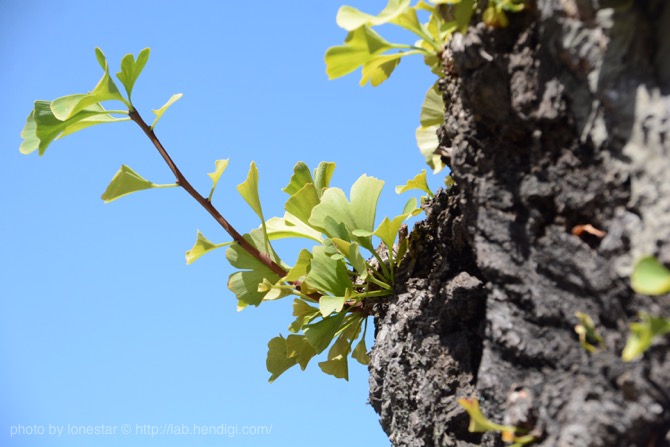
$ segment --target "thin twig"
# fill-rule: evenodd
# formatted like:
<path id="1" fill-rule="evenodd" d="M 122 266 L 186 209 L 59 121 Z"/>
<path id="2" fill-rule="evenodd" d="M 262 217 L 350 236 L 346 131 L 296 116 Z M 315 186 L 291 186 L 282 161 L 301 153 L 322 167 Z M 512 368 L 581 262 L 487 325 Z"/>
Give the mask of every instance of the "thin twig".
<path id="1" fill-rule="evenodd" d="M 151 141 L 176 177 L 176 183 L 187 191 L 223 228 L 233 239 L 242 248 L 264 265 L 281 277 L 285 276 L 287 272 L 266 254 L 261 252 L 247 241 L 221 214 L 213 205 L 210 201 L 195 190 L 195 189 L 184 176 L 171 158 L 150 126 L 143 120 L 138 111 L 134 109 L 129 111 L 129 116 L 144 132 Z"/>

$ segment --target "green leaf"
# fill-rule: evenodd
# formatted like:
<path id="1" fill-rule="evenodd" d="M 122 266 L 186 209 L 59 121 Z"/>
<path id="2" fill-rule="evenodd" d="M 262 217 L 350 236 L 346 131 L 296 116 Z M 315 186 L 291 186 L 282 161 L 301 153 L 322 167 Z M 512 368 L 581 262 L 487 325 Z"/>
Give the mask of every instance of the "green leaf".
<path id="1" fill-rule="evenodd" d="M 55 117 L 51 108 L 51 103 L 47 101 L 36 101 L 33 110 L 27 119 L 26 124 L 21 134 L 23 141 L 20 147 L 21 154 L 29 154 L 38 149 L 39 155 L 43 155 L 50 143 L 59 138 L 95 124 L 128 120 L 128 118 L 117 119 L 110 116 L 108 111 L 99 104 L 93 104 L 63 122 Z"/>
<path id="2" fill-rule="evenodd" d="M 347 269 L 343 261 L 334 260 L 330 257 L 323 246 L 315 246 L 312 252 L 313 258 L 310 264 L 310 269 L 306 277 L 306 282 L 312 287 L 322 292 L 330 294 L 334 296 L 345 296 L 347 289 L 353 289 L 353 285 L 349 277 Z"/>
<path id="3" fill-rule="evenodd" d="M 478 400 L 474 398 L 462 398 L 457 401 L 468 413 L 470 417 L 470 422 L 468 430 L 471 432 L 484 432 L 489 431 L 512 432 L 516 431 L 515 427 L 497 424 L 487 419 L 481 412 Z"/>
<path id="4" fill-rule="evenodd" d="M 155 184 L 145 179 L 129 167 L 123 164 L 113 178 L 101 198 L 107 203 L 134 192 L 154 188 L 176 187 L 178 184 Z"/>
<path id="5" fill-rule="evenodd" d="M 361 12 L 355 8 L 348 6 L 342 6 L 338 11 L 336 18 L 336 23 L 342 28 L 348 31 L 352 31 L 364 26 L 377 26 L 389 22 L 405 11 L 410 6 L 410 0 L 389 0 L 387 5 L 377 16 Z"/>
<path id="6" fill-rule="evenodd" d="M 437 131 L 441 125 L 430 125 L 432 126 L 425 127 L 421 126 L 416 129 L 416 136 L 417 144 L 428 165 L 433 169 L 433 173 L 438 173 L 446 166 L 442 161 L 440 155 L 436 153 L 439 146 L 439 140 L 437 135 Z"/>
<path id="7" fill-rule="evenodd" d="M 320 298 L 319 303 L 319 309 L 322 316 L 326 317 L 334 312 L 340 312 L 343 308 L 345 301 L 345 297 L 336 297 L 325 295 Z"/>
<path id="8" fill-rule="evenodd" d="M 132 91 L 135 83 L 145 66 L 149 58 L 150 52 L 150 48 L 142 49 L 135 60 L 132 54 L 126 54 L 121 61 L 121 71 L 116 74 L 117 77 L 124 86 L 130 101 Z"/>
<path id="9" fill-rule="evenodd" d="M 470 23 L 471 18 L 474 11 L 474 0 L 461 0 L 455 8 L 454 17 L 458 27 L 459 32 L 464 34 L 467 30 Z"/>
<path id="10" fill-rule="evenodd" d="M 238 243 L 233 243 L 226 252 L 226 256 L 230 264 L 234 267 L 240 269 L 246 269 L 250 271 L 236 272 L 229 276 L 228 285 L 229 289 L 235 294 L 237 299 L 247 304 L 258 306 L 267 292 L 259 292 L 258 287 L 265 279 L 274 285 L 279 280 L 279 276 L 269 268 L 245 250 Z M 264 233 L 261 229 L 255 229 L 243 236 L 248 242 L 262 253 L 267 254 L 277 265 L 282 265 L 280 259 L 271 247 L 269 247 L 269 253 L 266 248 L 270 244 L 266 244 Z"/>
<path id="11" fill-rule="evenodd" d="M 328 49 L 325 56 L 326 70 L 329 79 L 334 79 L 348 74 L 352 72 L 375 56 L 394 47 L 374 31 L 367 27 L 363 26 L 350 32 L 346 38 L 344 45 L 332 47 Z"/>
<path id="12" fill-rule="evenodd" d="M 441 92 L 440 94 L 438 83 L 435 83 L 432 87 L 428 89 L 421 107 L 420 120 L 421 125 L 424 127 L 435 125 L 442 125 L 445 118 L 445 106 Z"/>
<path id="13" fill-rule="evenodd" d="M 230 274 L 227 285 L 229 290 L 233 292 L 238 300 L 248 305 L 259 306 L 269 291 L 259 291 L 258 286 L 266 279 L 272 283 L 276 282 L 280 277 L 265 267 L 263 270 L 244 271 L 240 271 Z"/>
<path id="14" fill-rule="evenodd" d="M 266 222 L 267 233 L 270 240 L 292 237 L 308 238 L 320 243 L 322 242 L 322 237 L 321 232 L 307 225 L 295 216 L 287 212 L 286 211 L 283 218 L 273 217 Z"/>
<path id="15" fill-rule="evenodd" d="M 341 312 L 325 318 L 318 322 L 304 326 L 303 330 L 308 341 L 313 346 L 317 353 L 320 353 L 328 347 L 338 331 L 346 315 L 346 312 Z"/>
<path id="16" fill-rule="evenodd" d="M 638 293 L 648 295 L 661 295 L 670 292 L 670 271 L 652 256 L 649 256 L 642 259 L 637 263 L 631 276 L 631 287 Z"/>
<path id="17" fill-rule="evenodd" d="M 403 11 L 391 20 L 392 23 L 397 25 L 414 33 L 423 38 L 429 37 L 420 22 L 418 18 L 417 13 L 415 7 L 408 7 Z"/>
<path id="18" fill-rule="evenodd" d="M 298 162 L 294 167 L 294 171 L 288 185 L 281 190 L 292 196 L 294 195 L 308 183 L 314 183 L 311 173 L 308 166 L 303 162 Z"/>
<path id="19" fill-rule="evenodd" d="M 203 255 L 208 252 L 231 244 L 231 242 L 215 244 L 210 241 L 198 230 L 197 233 L 197 239 L 194 245 L 191 249 L 186 252 L 186 259 L 187 265 L 192 263 L 196 260 Z"/>
<path id="20" fill-rule="evenodd" d="M 370 359 L 367 350 L 365 339 L 365 333 L 356 346 L 352 353 L 352 357 L 360 363 L 364 365 L 369 365 Z"/>
<path id="21" fill-rule="evenodd" d="M 329 351 L 328 360 L 323 362 L 319 362 L 319 366 L 324 373 L 332 375 L 337 378 L 343 378 L 348 381 L 348 361 L 347 357 L 349 352 L 350 346 L 346 338 L 341 335 L 333 345 Z"/>
<path id="22" fill-rule="evenodd" d="M 96 56 L 104 72 L 103 76 L 93 90 L 86 94 L 78 94 L 61 97 L 54 100 L 51 104 L 51 108 L 54 116 L 61 121 L 66 121 L 85 109 L 94 104 L 109 100 L 117 100 L 123 102 L 127 107 L 131 106 L 121 94 L 109 74 L 109 70 L 105 56 L 99 48 L 96 48 Z"/>
<path id="23" fill-rule="evenodd" d="M 152 111 L 156 116 L 156 117 L 151 126 L 152 131 L 169 107 L 183 96 L 182 92 L 171 96 L 170 98 L 163 106 L 156 110 L 152 109 Z"/>
<path id="24" fill-rule="evenodd" d="M 293 303 L 293 316 L 297 317 L 294 322 L 293 321 L 289 327 L 290 332 L 299 332 L 305 324 L 307 324 L 317 317 L 320 313 L 319 309 L 311 306 L 307 303 L 301 299 L 295 299 Z"/>
<path id="25" fill-rule="evenodd" d="M 287 356 L 290 358 L 295 358 L 302 370 L 305 370 L 309 362 L 316 354 L 316 352 L 310 343 L 309 343 L 304 335 L 289 335 L 286 340 Z"/>
<path id="26" fill-rule="evenodd" d="M 321 162 L 314 171 L 314 185 L 316 189 L 317 194 L 319 198 L 322 196 L 323 191 L 329 187 L 330 181 L 336 166 L 336 164 L 332 162 Z"/>
<path id="27" fill-rule="evenodd" d="M 274 284 L 264 278 L 257 288 L 257 292 L 264 292 L 263 301 L 271 301 L 280 299 L 294 294 L 295 290 L 293 287 L 285 285 L 283 280 L 281 279 Z"/>
<path id="28" fill-rule="evenodd" d="M 361 279 L 365 279 L 368 273 L 365 260 L 361 254 L 359 244 L 355 242 L 351 243 L 339 238 L 332 238 L 331 240 L 337 249 L 349 262 L 356 271 Z"/>
<path id="29" fill-rule="evenodd" d="M 20 135 L 22 139 L 22 141 L 19 149 L 22 154 L 29 154 L 40 148 L 40 140 L 38 137 L 36 132 L 37 128 L 34 111 L 31 112 L 26 120 L 26 123 Z M 42 155 L 44 151 L 39 151 L 40 155 Z"/>
<path id="30" fill-rule="evenodd" d="M 417 189 L 427 193 L 430 198 L 434 196 L 427 183 L 426 176 L 426 171 L 424 168 L 420 173 L 416 175 L 413 179 L 408 181 L 405 185 L 396 186 L 395 191 L 397 194 L 401 194 L 407 191 Z"/>
<path id="31" fill-rule="evenodd" d="M 261 220 L 264 222 L 264 219 L 258 191 L 258 171 L 255 162 L 251 162 L 248 175 L 245 181 L 237 186 L 237 190 L 239 193 L 250 206 Z"/>
<path id="32" fill-rule="evenodd" d="M 350 192 L 351 202 L 348 202 L 343 191 L 338 188 L 328 188 L 321 197 L 321 203 L 314 207 L 309 221 L 310 225 L 321 228 L 327 228 L 328 219 L 344 224 L 349 231 L 362 230 L 373 231 L 377 204 L 384 182 L 373 177 L 362 175 L 353 185 Z M 367 248 L 366 240 L 357 241 Z"/>
<path id="33" fill-rule="evenodd" d="M 320 200 L 314 184 L 309 183 L 304 185 L 301 189 L 290 197 L 285 204 L 285 210 L 296 217 L 303 222 L 312 226 L 309 221 L 314 207 L 319 204 Z"/>
<path id="34" fill-rule="evenodd" d="M 211 202 L 213 195 L 221 176 L 227 167 L 230 159 L 225 159 L 221 160 L 215 160 L 215 171 L 211 173 L 208 173 L 208 175 L 212 180 L 213 183 L 208 199 Z"/>
<path id="35" fill-rule="evenodd" d="M 622 354 L 622 361 L 629 362 L 641 355 L 650 347 L 655 338 L 670 333 L 670 319 L 658 317 L 654 317 L 647 314 L 640 315 L 642 321 L 638 323 L 630 323 L 630 333 L 625 347 Z"/>
<path id="36" fill-rule="evenodd" d="M 594 353 L 604 344 L 604 340 L 597 331 L 594 322 L 590 316 L 581 312 L 576 312 L 575 314 L 580 323 L 575 326 L 574 330 L 578 334 L 580 342 L 583 348 L 589 352 Z"/>
<path id="37" fill-rule="evenodd" d="M 393 54 L 378 56 L 368 61 L 363 65 L 362 72 L 362 76 L 359 84 L 362 88 L 364 86 L 369 82 L 374 87 L 378 86 L 388 79 L 399 63 L 402 57 L 409 54 L 413 54 L 415 52 L 401 52 Z"/>
<path id="38" fill-rule="evenodd" d="M 228 260 L 233 267 L 241 269 L 247 269 L 251 270 L 258 269 L 264 266 L 264 264 L 250 254 L 236 243 L 233 243 L 229 248 L 226 255 Z M 265 251 L 265 237 L 262 229 L 256 228 L 243 236 L 248 242 L 260 251 L 267 254 L 277 264 L 281 265 L 281 261 L 274 250 Z"/>
<path id="39" fill-rule="evenodd" d="M 389 250 L 392 250 L 395 240 L 402 225 L 404 221 L 409 215 L 400 215 L 391 220 L 386 217 L 375 231 L 374 234 L 380 238 Z"/>
<path id="40" fill-rule="evenodd" d="M 285 339 L 281 335 L 270 340 L 268 344 L 268 353 L 266 361 L 266 369 L 272 374 L 268 381 L 271 383 L 287 370 L 298 363 L 298 359 L 295 357 L 288 357 L 288 350 Z"/>
<path id="41" fill-rule="evenodd" d="M 292 267 L 284 278 L 285 281 L 290 282 L 294 282 L 300 280 L 303 276 L 307 274 L 312 258 L 312 253 L 305 249 L 302 249 L 299 254 L 296 262 L 294 266 Z"/>

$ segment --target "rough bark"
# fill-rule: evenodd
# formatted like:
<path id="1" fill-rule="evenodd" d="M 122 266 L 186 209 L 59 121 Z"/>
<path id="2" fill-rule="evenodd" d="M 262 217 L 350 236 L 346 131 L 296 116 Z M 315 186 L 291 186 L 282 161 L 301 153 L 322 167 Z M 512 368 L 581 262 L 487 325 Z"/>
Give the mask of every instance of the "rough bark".
<path id="1" fill-rule="evenodd" d="M 449 72 L 442 84 L 447 111 L 439 136 L 457 186 L 437 195 L 427 211 L 427 219 L 414 228 L 396 299 L 379 307 L 376 340 L 371 356 L 370 400 L 394 446 L 504 446 L 497 433 L 468 433 L 469 417 L 457 403 L 458 397 L 478 397 L 483 412 L 493 421 L 529 428 L 541 446 L 670 446 L 670 361 L 668 336 L 656 342 L 643 358 L 625 364 L 621 358 L 630 322 L 636 321 L 639 310 L 670 317 L 670 298 L 638 296 L 630 288 L 629 277 L 634 260 L 649 253 L 670 264 L 670 142 L 670 1 L 539 0 L 523 13 L 512 15 L 507 29 L 490 29 L 480 25 L 452 40 Z M 574 330 L 577 310 L 592 316 L 606 344 L 593 355 L 582 347 Z M 607 233 L 604 237 L 572 234 L 573 227 L 588 224 Z"/>

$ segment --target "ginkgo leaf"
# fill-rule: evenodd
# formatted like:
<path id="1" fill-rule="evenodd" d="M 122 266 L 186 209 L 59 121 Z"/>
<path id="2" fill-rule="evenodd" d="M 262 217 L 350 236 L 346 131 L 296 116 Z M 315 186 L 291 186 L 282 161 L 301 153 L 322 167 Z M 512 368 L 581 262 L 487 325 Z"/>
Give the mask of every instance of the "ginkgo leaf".
<path id="1" fill-rule="evenodd" d="M 320 353 L 328 347 L 338 331 L 339 330 L 346 315 L 345 311 L 340 313 L 327 317 L 315 323 L 304 326 L 303 330 L 307 339 L 317 352 Z"/>
<path id="2" fill-rule="evenodd" d="M 313 183 L 307 183 L 299 190 L 288 199 L 284 207 L 287 212 L 293 215 L 306 224 L 315 227 L 309 221 L 314 207 L 320 203 L 319 195 Z"/>
<path id="3" fill-rule="evenodd" d="M 294 266 L 289 270 L 287 274 L 283 279 L 288 282 L 294 282 L 299 280 L 305 275 L 309 269 L 312 258 L 313 258 L 312 253 L 305 249 L 302 249 L 299 254 L 296 262 Z"/>
<path id="4" fill-rule="evenodd" d="M 156 188 L 177 187 L 177 184 L 155 184 L 145 179 L 129 167 L 123 164 L 113 178 L 101 198 L 107 203 L 129 194 L 142 190 Z"/>
<path id="5" fill-rule="evenodd" d="M 352 186 L 350 193 L 351 202 L 348 201 L 343 191 L 338 188 L 328 188 L 321 197 L 321 202 L 313 208 L 309 221 L 310 226 L 327 229 L 330 220 L 343 225 L 350 231 L 359 230 L 373 231 L 377 204 L 384 182 L 373 177 L 362 175 Z M 368 250 L 371 242 L 359 237 L 358 242 Z M 343 234 L 328 234 L 332 237 L 339 237 L 346 240 Z"/>
<path id="6" fill-rule="evenodd" d="M 339 238 L 332 238 L 331 241 L 337 249 L 349 262 L 359 275 L 359 278 L 364 280 L 368 274 L 365 260 L 360 252 L 360 247 L 358 243 L 354 242 L 349 242 Z"/>
<path id="7" fill-rule="evenodd" d="M 298 363 L 298 359 L 295 357 L 288 357 L 288 350 L 285 339 L 281 335 L 271 339 L 268 344 L 268 353 L 266 361 L 266 369 L 272 374 L 268 381 L 271 383 L 287 370 Z"/>
<path id="8" fill-rule="evenodd" d="M 335 46 L 328 49 L 325 56 L 326 68 L 326 73 L 331 80 L 348 74 L 352 72 L 375 56 L 394 47 L 374 31 L 366 26 L 362 26 L 349 33 L 345 40 L 345 45 Z"/>
<path id="9" fill-rule="evenodd" d="M 267 233 L 270 240 L 292 237 L 308 238 L 318 242 L 322 242 L 322 236 L 321 232 L 307 225 L 295 216 L 288 212 L 286 212 L 283 218 L 273 217 L 266 222 Z"/>
<path id="10" fill-rule="evenodd" d="M 401 52 L 393 54 L 377 56 L 364 64 L 362 68 L 362 76 L 359 85 L 364 86 L 369 82 L 374 87 L 378 86 L 388 79 L 399 63 L 403 56 L 416 53 L 417 52 Z"/>
<path id="11" fill-rule="evenodd" d="M 363 365 L 368 365 L 370 361 L 370 358 L 368 354 L 365 339 L 365 333 L 359 341 L 352 353 L 352 358 L 356 359 L 357 361 Z"/>
<path id="12" fill-rule="evenodd" d="M 69 95 L 58 98 L 51 102 L 51 107 L 53 115 L 60 121 L 65 121 L 71 118 L 83 110 L 94 104 L 110 100 L 117 100 L 123 102 L 127 107 L 131 107 L 129 103 L 121 94 L 109 74 L 109 68 L 105 56 L 99 48 L 96 48 L 96 56 L 104 72 L 103 76 L 93 90 L 86 94 L 81 94 Z"/>
<path id="13" fill-rule="evenodd" d="M 651 255 L 642 259 L 635 265 L 634 270 L 631 276 L 631 287 L 638 293 L 648 295 L 661 295 L 670 292 L 670 271 Z"/>
<path id="14" fill-rule="evenodd" d="M 208 173 L 208 175 L 212 180 L 213 184 L 209 195 L 207 200 L 211 201 L 215 190 L 219 181 L 221 176 L 227 167 L 230 159 L 225 159 L 221 160 L 215 160 L 215 171 L 211 173 Z"/>
<path id="15" fill-rule="evenodd" d="M 47 101 L 36 101 L 33 110 L 26 120 L 26 124 L 21 133 L 23 140 L 20 147 L 20 153 L 29 154 L 36 150 L 40 156 L 44 154 L 49 145 L 56 139 L 87 127 L 97 124 L 121 121 L 126 121 L 130 118 L 115 118 L 109 115 L 110 111 L 105 110 L 100 104 L 93 104 L 80 111 L 69 119 L 62 121 L 55 117 L 51 108 L 51 103 Z"/>
<path id="16" fill-rule="evenodd" d="M 345 301 L 345 297 L 336 297 L 325 295 L 320 298 L 319 303 L 319 309 L 322 316 L 326 317 L 334 312 L 340 312 L 343 308 Z"/>
<path id="17" fill-rule="evenodd" d="M 318 364 L 322 371 L 327 374 L 332 375 L 337 378 L 342 378 L 348 381 L 348 359 L 346 355 L 340 354 L 326 361 L 320 362 Z"/>
<path id="18" fill-rule="evenodd" d="M 331 258 L 323 246 L 315 246 L 312 251 L 313 257 L 310 264 L 310 268 L 306 276 L 306 282 L 312 287 L 326 294 L 337 296 L 345 296 L 347 289 L 353 289 L 353 285 L 350 278 L 345 264 L 341 261 L 337 261 Z"/>
<path id="19" fill-rule="evenodd" d="M 258 306 L 262 301 L 267 292 L 258 290 L 258 286 L 266 280 L 273 284 L 277 283 L 280 278 L 280 276 L 259 260 L 244 249 L 238 243 L 233 243 L 226 252 L 226 257 L 231 265 L 236 268 L 246 270 L 236 272 L 230 275 L 228 281 L 228 287 L 235 295 L 238 300 L 250 305 Z M 260 229 L 256 229 L 247 234 L 243 235 L 244 239 L 262 253 L 267 254 L 277 265 L 282 265 L 281 260 L 270 246 L 268 253 L 267 249 L 268 245 L 265 239 L 264 232 Z"/>
<path id="20" fill-rule="evenodd" d="M 410 0 L 389 0 L 387 6 L 377 15 L 373 15 L 361 12 L 357 9 L 350 6 L 342 6 L 338 11 L 336 18 L 336 23 L 342 28 L 348 31 L 352 31 L 362 26 L 377 26 L 392 20 L 409 8 Z"/>
<path id="21" fill-rule="evenodd" d="M 305 370 L 310 360 L 316 355 L 316 351 L 308 341 L 304 335 L 289 335 L 286 340 L 287 356 L 290 358 L 294 358 L 300 366 L 302 370 Z"/>
<path id="22" fill-rule="evenodd" d="M 630 324 L 630 332 L 624 349 L 622 353 L 622 358 L 624 362 L 629 362 L 641 355 L 650 347 L 655 338 L 670 333 L 670 319 L 658 317 L 653 317 L 647 314 L 640 314 L 641 322 Z"/>
<path id="23" fill-rule="evenodd" d="M 446 166 L 442 161 L 440 155 L 436 153 L 439 146 L 439 140 L 437 135 L 437 131 L 441 125 L 433 125 L 427 127 L 419 126 L 416 131 L 417 146 L 419 147 L 420 151 L 425 158 L 427 164 L 433 169 L 433 173 L 438 173 Z"/>
<path id="24" fill-rule="evenodd" d="M 434 125 L 442 125 L 445 118 L 445 106 L 441 92 L 440 94 L 438 83 L 435 84 L 429 88 L 424 98 L 421 109 L 420 118 L 420 122 L 422 126 L 426 127 Z"/>
<path id="25" fill-rule="evenodd" d="M 396 186 L 395 191 L 398 194 L 404 193 L 404 192 L 416 189 L 420 190 L 427 193 L 430 198 L 434 196 L 427 183 L 426 176 L 426 170 L 424 169 L 412 179 L 408 181 L 405 185 Z"/>
<path id="26" fill-rule="evenodd" d="M 468 429 L 471 432 L 499 431 L 504 432 L 515 431 L 515 427 L 497 424 L 491 421 L 483 415 L 480 409 L 478 400 L 474 398 L 462 398 L 457 401 L 468 413 L 470 417 L 470 423 Z"/>
<path id="27" fill-rule="evenodd" d="M 151 126 L 152 131 L 169 107 L 182 97 L 183 97 L 183 93 L 178 93 L 171 96 L 169 100 L 161 107 L 158 109 L 152 109 L 152 111 L 156 116 Z"/>
<path id="28" fill-rule="evenodd" d="M 281 190 L 292 196 L 309 183 L 314 183 L 309 167 L 303 162 L 298 162 L 294 167 L 293 173 L 290 180 L 288 185 Z"/>
<path id="29" fill-rule="evenodd" d="M 231 244 L 232 242 L 221 243 L 219 244 L 215 244 L 210 241 L 198 230 L 196 242 L 192 248 L 186 252 L 186 259 L 187 265 L 192 263 L 207 252 L 226 246 Z"/>
<path id="30" fill-rule="evenodd" d="M 304 325 L 310 322 L 319 315 L 320 312 L 318 308 L 311 306 L 307 303 L 301 299 L 295 299 L 293 305 L 293 316 L 297 317 L 294 322 L 293 321 L 289 327 L 290 331 L 295 333 L 300 331 Z"/>
<path id="31" fill-rule="evenodd" d="M 336 166 L 335 162 L 320 162 L 317 167 L 314 171 L 314 186 L 316 189 L 317 194 L 319 198 L 322 196 L 323 191 L 329 187 L 330 181 Z"/>
<path id="32" fill-rule="evenodd" d="M 387 216 L 384 219 L 375 231 L 374 234 L 379 237 L 389 250 L 391 250 L 394 244 L 401 226 L 408 215 L 398 215 L 393 220 L 389 220 Z"/>
<path id="33" fill-rule="evenodd" d="M 121 61 L 121 71 L 116 74 L 117 77 L 124 86 L 130 101 L 132 91 L 135 83 L 148 61 L 150 53 L 150 48 L 144 48 L 138 55 L 136 61 L 132 54 L 126 54 Z"/>

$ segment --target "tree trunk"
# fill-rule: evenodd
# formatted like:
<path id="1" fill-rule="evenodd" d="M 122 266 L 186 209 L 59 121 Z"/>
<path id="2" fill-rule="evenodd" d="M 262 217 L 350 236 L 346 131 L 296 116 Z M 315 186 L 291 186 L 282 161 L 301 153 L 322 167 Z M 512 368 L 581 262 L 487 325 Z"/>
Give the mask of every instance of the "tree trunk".
<path id="1" fill-rule="evenodd" d="M 643 357 L 627 364 L 620 359 L 630 324 L 641 311 L 670 318 L 670 298 L 640 296 L 631 291 L 629 277 L 634 261 L 649 253 L 670 264 L 670 2 L 663 0 L 538 0 L 523 12 L 509 15 L 510 27 L 494 30 L 481 24 L 450 41 L 451 63 L 442 84 L 447 114 L 439 136 L 457 185 L 436 195 L 425 220 L 413 230 L 396 299 L 380 306 L 370 368 L 370 400 L 394 446 L 505 446 L 498 433 L 469 433 L 467 415 L 456 399 L 474 396 L 489 420 L 528 429 L 542 446 L 670 446 L 670 361 L 668 336 L 659 339 Z M 605 343 L 595 354 L 581 346 L 575 330 L 577 311 L 590 315 Z"/>

